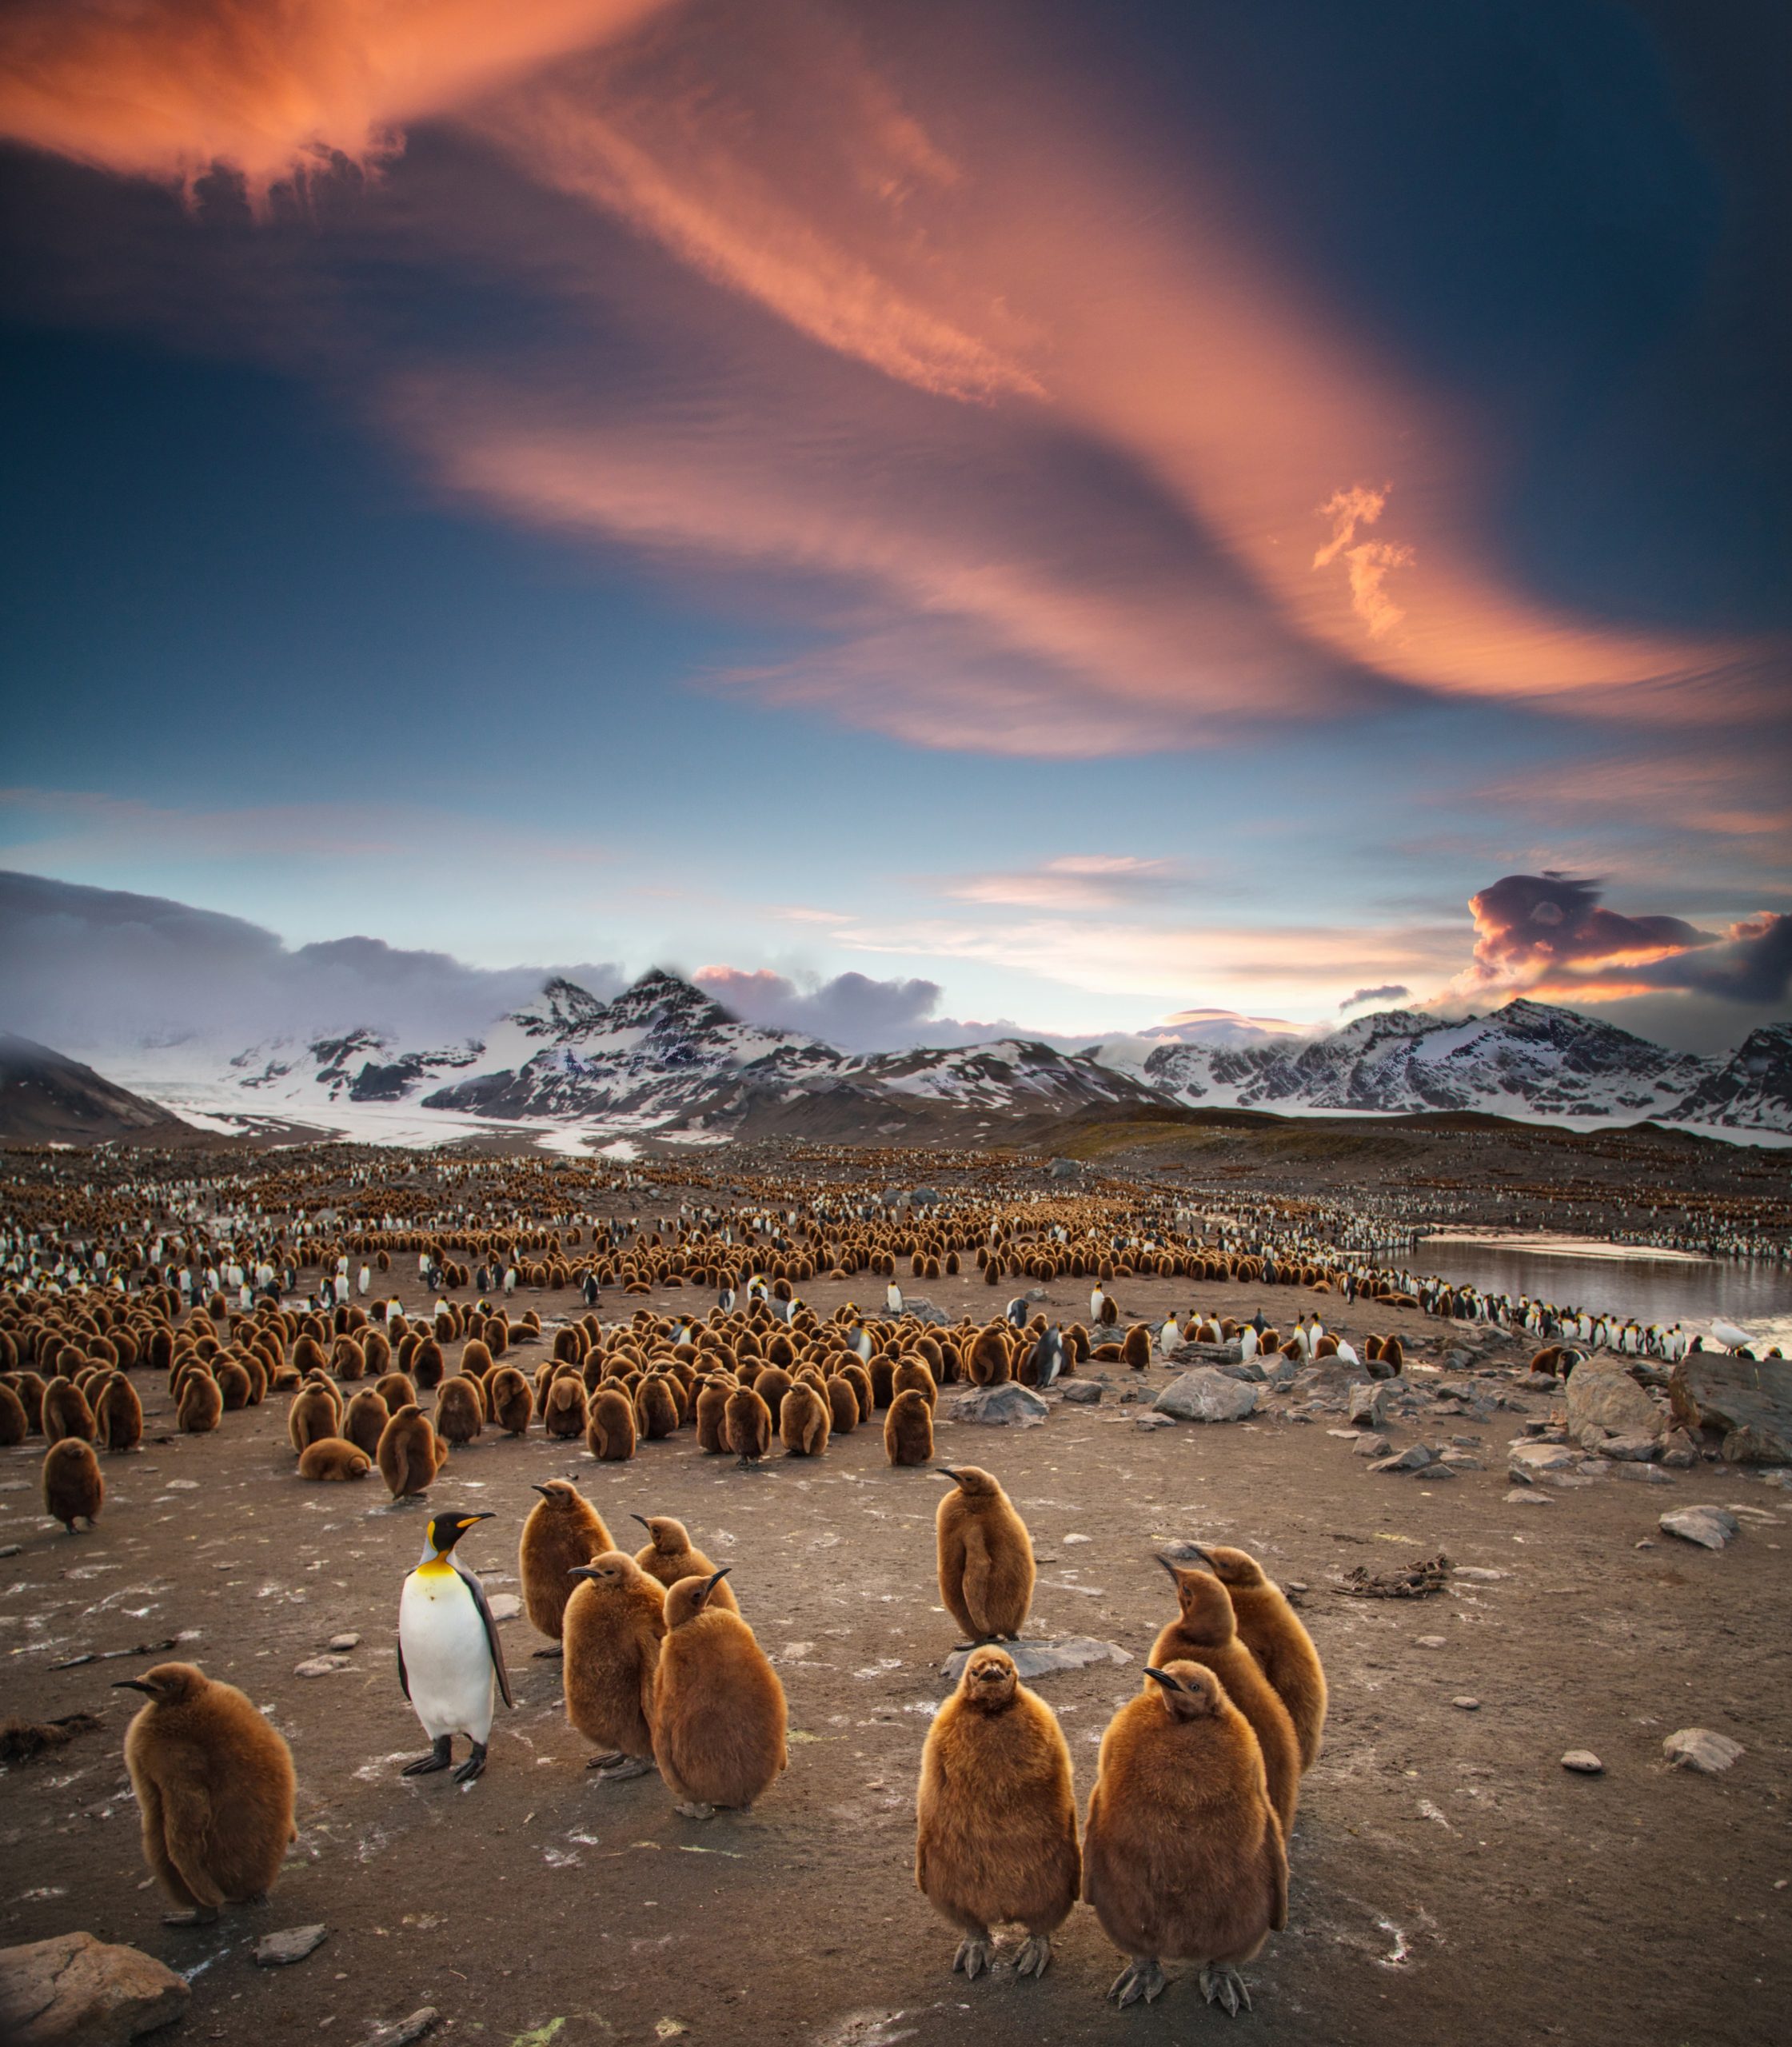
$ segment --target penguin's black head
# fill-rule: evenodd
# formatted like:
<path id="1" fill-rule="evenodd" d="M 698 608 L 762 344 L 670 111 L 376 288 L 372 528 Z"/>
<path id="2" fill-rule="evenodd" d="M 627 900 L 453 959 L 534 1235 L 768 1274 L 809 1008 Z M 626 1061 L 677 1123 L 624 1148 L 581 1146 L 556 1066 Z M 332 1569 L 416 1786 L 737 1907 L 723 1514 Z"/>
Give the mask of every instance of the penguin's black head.
<path id="1" fill-rule="evenodd" d="M 431 1517 L 425 1530 L 429 1545 L 434 1555 L 445 1556 L 450 1553 L 465 1532 L 477 1522 L 493 1517 L 486 1512 L 439 1512 Z"/>

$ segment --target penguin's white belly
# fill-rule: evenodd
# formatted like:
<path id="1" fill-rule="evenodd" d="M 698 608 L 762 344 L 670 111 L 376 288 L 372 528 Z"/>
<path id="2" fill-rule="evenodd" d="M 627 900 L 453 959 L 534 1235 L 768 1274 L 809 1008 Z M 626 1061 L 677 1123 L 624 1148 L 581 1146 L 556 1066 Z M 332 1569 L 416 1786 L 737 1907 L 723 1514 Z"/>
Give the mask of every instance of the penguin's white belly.
<path id="1" fill-rule="evenodd" d="M 401 1595 L 399 1631 L 412 1705 L 431 1739 L 458 1733 L 481 1745 L 487 1741 L 495 1711 L 495 1672 L 484 1626 L 470 1590 L 456 1572 L 440 1575 L 414 1574 L 406 1579 Z"/>

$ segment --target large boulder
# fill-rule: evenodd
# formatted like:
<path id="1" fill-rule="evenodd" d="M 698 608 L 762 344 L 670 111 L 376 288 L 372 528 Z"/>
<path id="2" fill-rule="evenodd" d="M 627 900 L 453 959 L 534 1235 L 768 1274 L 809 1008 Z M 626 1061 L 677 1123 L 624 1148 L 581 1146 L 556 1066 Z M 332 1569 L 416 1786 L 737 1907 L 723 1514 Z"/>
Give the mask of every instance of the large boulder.
<path id="1" fill-rule="evenodd" d="M 1203 1423 L 1219 1423 L 1240 1420 L 1254 1412 L 1259 1395 L 1255 1386 L 1211 1367 L 1202 1367 L 1184 1372 L 1164 1390 L 1154 1403 L 1155 1411 L 1177 1419 Z"/>
<path id="2" fill-rule="evenodd" d="M 1588 1425 L 1597 1426 L 1618 1437 L 1665 1434 L 1667 1419 L 1647 1393 L 1619 1367 L 1590 1363 L 1578 1367 L 1567 1380 L 1566 1395 L 1568 1431 L 1577 1440 Z"/>
<path id="3" fill-rule="evenodd" d="M 1726 1354 L 1691 1351 L 1677 1363 L 1670 1379 L 1670 1395 L 1675 1420 L 1689 1432 L 1723 1431 L 1722 1454 L 1731 1462 L 1767 1464 L 1792 1464 L 1792 1360 L 1753 1359 Z"/>
<path id="4" fill-rule="evenodd" d="M 1034 1391 L 1012 1381 L 976 1391 L 958 1398 L 951 1408 L 954 1419 L 991 1426 L 1024 1426 L 1044 1421 L 1050 1411 L 1047 1402 Z"/>
<path id="5" fill-rule="evenodd" d="M 0 2035 L 14 2047 L 127 2047 L 127 2042 L 182 2017 L 191 1993 L 185 1979 L 132 1945 L 104 1943 L 90 1933 L 79 1932 L 0 1950 Z"/>

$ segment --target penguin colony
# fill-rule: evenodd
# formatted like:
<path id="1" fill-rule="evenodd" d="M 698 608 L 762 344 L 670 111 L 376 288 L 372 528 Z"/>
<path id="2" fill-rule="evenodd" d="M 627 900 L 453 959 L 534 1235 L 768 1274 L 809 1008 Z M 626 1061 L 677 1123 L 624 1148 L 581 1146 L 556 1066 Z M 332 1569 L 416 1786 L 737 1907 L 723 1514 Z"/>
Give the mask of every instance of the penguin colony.
<path id="1" fill-rule="evenodd" d="M 279 1393 L 297 1474 L 307 1481 L 377 1478 L 394 1502 L 438 1491 L 461 1458 L 504 1455 L 488 1438 L 541 1433 L 615 1462 L 690 1430 L 696 1452 L 748 1472 L 767 1458 L 812 1458 L 880 1416 L 891 1466 L 929 1466 L 939 1389 L 953 1383 L 1050 1385 L 1092 1359 L 1139 1370 L 1187 1338 L 1306 1358 L 1356 1354 L 1307 1313 L 1283 1331 L 1187 1311 L 1155 1327 L 1126 1319 L 1120 1289 L 1135 1272 L 1334 1291 L 1447 1315 L 1508 1318 L 1464 1289 L 1439 1289 L 1307 1238 L 1291 1211 L 1220 1247 L 1163 1214 L 1120 1235 L 1084 1200 L 889 1221 L 862 1199 L 661 1222 L 659 1231 L 535 1227 L 399 1227 L 369 1190 L 367 1228 L 292 1230 L 295 1265 L 389 1270 L 393 1256 L 427 1257 L 442 1296 L 469 1286 L 476 1257 L 503 1306 L 441 1298 L 425 1317 L 347 1298 L 301 1307 L 181 1283 L 214 1247 L 169 1228 L 153 1247 L 115 1227 L 110 1278 L 0 1293 L 0 1445 L 43 1436 L 45 1507 L 74 1535 L 104 1510 L 102 1455 L 129 1454 L 143 1436 L 133 1371 L 166 1374 L 180 1431 L 204 1436 Z M 965 1465 L 940 1472 L 935 1561 L 942 1602 L 970 1646 L 960 1681 L 928 1731 L 916 1797 L 916 1882 L 960 1939 L 954 1967 L 974 1979 L 991 1968 L 1000 1926 L 1020 1928 L 1016 1973 L 1040 1976 L 1075 1903 L 1086 1901 L 1125 1960 L 1111 1994 L 1122 2005 L 1159 1995 L 1166 1961 L 1193 1966 L 1207 1999 L 1235 2013 L 1251 2002 L 1239 1971 L 1286 1921 L 1289 1827 L 1325 1726 L 1326 1681 L 1311 1639 L 1280 1592 L 1245 1551 L 1208 1544 L 1160 1557 L 1175 1594 L 1140 1686 L 1105 1732 L 1080 1833 L 1070 1756 L 1050 1706 L 1021 1682 L 1009 1650 L 1027 1622 L 1034 1582 L 1031 1540 L 996 1475 Z M 654 1516 L 631 1556 L 573 1484 L 546 1482 L 521 1533 L 518 1567 L 529 1618 L 563 1662 L 566 1714 L 601 1784 L 657 1774 L 680 1814 L 751 1809 L 788 1766 L 783 1693 L 729 1582 L 680 1521 Z M 146 1698 L 126 1743 L 149 1865 L 178 1912 L 202 1916 L 265 1894 L 293 1833 L 293 1774 L 283 1741 L 243 1695 L 186 1665 L 161 1665 L 131 1682 Z M 428 1510 L 421 1554 L 399 1598 L 397 1679 L 429 1743 L 405 1773 L 472 1782 L 486 1766 L 496 1713 L 512 1696 L 499 1631 L 461 1546 L 491 1515 Z M 1012 1279 L 1093 1279 L 1088 1321 L 1056 1329 L 1015 1295 L 998 1317 L 928 1326 L 904 1301 L 896 1271 L 932 1278 L 963 1263 L 995 1287 Z M 1671 1338 L 1524 1304 L 1515 1320 L 1547 1335 L 1659 1355 Z M 819 1273 L 887 1275 L 884 1315 L 816 1316 L 796 1289 Z M 639 1295 L 672 1284 L 715 1287 L 716 1311 L 600 1319 L 598 1289 Z M 525 1284 L 585 1286 L 588 1313 L 553 1331 L 548 1357 L 539 1316 L 509 1313 L 517 1274 Z M 245 1816 L 225 1858 L 202 1819 L 207 1800 Z M 1378 1377 L 1403 1369 L 1398 1336 L 1363 1344 Z M 1539 1364 L 1559 1373 L 1586 1353 L 1559 1340 Z"/>

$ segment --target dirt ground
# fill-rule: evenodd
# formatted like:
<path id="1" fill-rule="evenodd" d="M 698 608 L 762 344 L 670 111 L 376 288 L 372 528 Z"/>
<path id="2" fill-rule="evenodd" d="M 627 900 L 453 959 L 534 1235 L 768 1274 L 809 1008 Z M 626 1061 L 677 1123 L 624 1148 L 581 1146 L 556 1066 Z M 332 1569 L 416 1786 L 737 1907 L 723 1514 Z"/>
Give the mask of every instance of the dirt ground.
<path id="1" fill-rule="evenodd" d="M 940 1481 L 884 1465 L 878 1427 L 837 1438 L 819 1462 L 776 1459 L 754 1474 L 696 1454 L 688 1431 L 622 1466 L 595 1466 L 578 1446 L 487 1438 L 455 1455 L 435 1498 L 494 1512 L 466 1546 L 493 1594 L 515 1590 L 515 1541 L 540 1478 L 574 1476 L 625 1541 L 633 1512 L 677 1514 L 720 1561 L 784 1679 L 793 1733 L 789 1771 L 750 1816 L 684 1821 L 657 1778 L 597 1786 L 525 1618 L 505 1630 L 518 1696 L 477 1786 L 397 1774 L 426 1745 L 397 1688 L 392 1647 L 400 1579 L 419 1551 L 422 1510 L 385 1506 L 377 1487 L 301 1484 L 275 1400 L 206 1437 L 158 1441 L 107 1465 L 110 1499 L 97 1531 L 70 1539 L 37 1514 L 38 1445 L 0 1455 L 1 1618 L 7 1713 L 105 1712 L 106 1727 L 0 1782 L 0 1941 L 80 1929 L 137 1944 L 192 1976 L 194 1999 L 180 2038 L 358 2045 L 373 2024 L 435 2005 L 444 2037 L 537 2047 L 642 2042 L 1167 2043 L 1230 2033 L 1183 1971 L 1155 2006 L 1116 2013 L 1103 1997 L 1121 1961 L 1086 1907 L 1075 1911 L 1043 1983 L 951 1975 L 955 1939 L 912 1886 L 913 1782 L 954 1627 L 937 1602 L 932 1523 Z M 1027 1518 L 1041 1565 L 1031 1633 L 1096 1635 L 1129 1657 L 1039 1681 L 1064 1723 L 1086 1799 L 1100 1734 L 1171 1606 L 1153 1546 L 1194 1535 L 1243 1544 L 1297 1592 L 1332 1686 L 1326 1752 L 1306 1782 L 1293 1842 L 1290 1926 L 1246 1972 L 1256 2005 L 1237 2034 L 1270 2042 L 1779 2044 L 1792 2029 L 1791 1645 L 1786 1601 L 1792 1494 L 1709 1464 L 1658 1488 L 1610 1478 L 1537 1505 L 1508 1502 L 1504 1442 L 1549 1404 L 1491 1368 L 1474 1383 L 1513 1407 L 1390 1433 L 1479 1438 L 1488 1468 L 1449 1479 L 1372 1475 L 1325 1418 L 1143 1430 L 1120 1367 L 1098 1407 L 1056 1404 L 1045 1425 L 1019 1431 L 942 1423 L 939 1458 L 992 1468 Z M 59 1659 L 166 1638 L 266 1708 L 293 1746 L 301 1836 L 271 1902 L 203 1930 L 168 1930 L 141 1860 L 120 1741 L 136 1695 L 106 1689 L 151 1658 L 50 1670 Z M 1344 1571 L 1438 1552 L 1486 1574 L 1421 1602 L 1364 1602 L 1335 1590 Z M 1741 1540 L 1712 1554 L 1658 1533 L 1663 1508 L 1706 1502 L 1751 1507 Z M 1730 1734 L 1746 1753 L 1718 1778 L 1668 1770 L 1662 1739 L 1686 1725 Z M 260 1971 L 250 1958 L 260 1933 L 320 1920 L 329 1941 L 297 1968 Z M 1263 1305 L 1279 1319 L 1316 1305 L 1358 1335 L 1370 1315 L 1280 1288 Z M 344 1630 L 361 1636 L 344 1670 L 304 1680 L 293 1670 Z M 1417 1363 L 1437 1356 L 1443 1325 L 1386 1313 Z M 981 1285 L 948 1279 L 928 1292 L 948 1314 L 1000 1305 Z M 1139 1314 L 1189 1304 L 1184 1281 L 1125 1285 Z M 1249 1314 L 1257 1295 L 1220 1285 L 1195 1290 L 1201 1308 Z M 1571 1776 L 1559 1758 L 1582 1747 L 1603 1758 L 1602 1777 Z M 141 1372 L 153 1438 L 170 1426 L 167 1402 Z M 1087 1287 L 1059 1281 L 1047 1311 L 1080 1314 Z M 825 1314 L 848 1288 L 819 1282 L 804 1293 Z M 580 1305 L 567 1296 L 529 1295 L 549 1320 Z"/>

